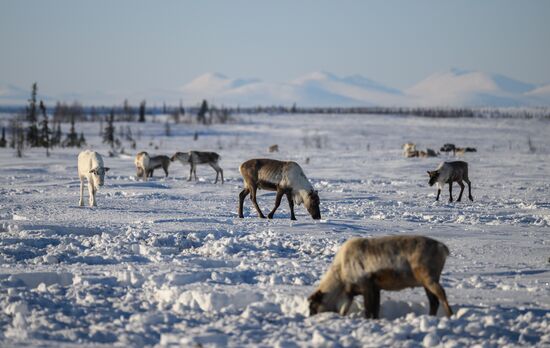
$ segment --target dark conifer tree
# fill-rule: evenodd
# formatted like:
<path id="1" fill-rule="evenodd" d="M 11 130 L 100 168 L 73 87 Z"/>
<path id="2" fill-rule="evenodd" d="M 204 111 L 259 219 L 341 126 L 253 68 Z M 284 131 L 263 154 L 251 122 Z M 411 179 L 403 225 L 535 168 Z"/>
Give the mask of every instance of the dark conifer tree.
<path id="1" fill-rule="evenodd" d="M 0 147 L 5 148 L 7 144 L 7 142 L 5 136 L 5 127 L 2 127 L 2 136 L 0 140 Z"/>
<path id="2" fill-rule="evenodd" d="M 109 144 L 108 145 L 112 148 L 114 148 L 115 142 L 115 128 L 113 122 L 114 124 L 114 109 L 111 109 L 110 115 L 107 118 L 107 125 L 104 132 L 103 133 L 103 143 Z"/>
<path id="3" fill-rule="evenodd" d="M 58 122 L 57 125 L 56 129 L 52 136 L 51 141 L 52 148 L 54 146 L 57 146 L 61 144 L 62 133 L 61 129 L 60 122 Z"/>
<path id="4" fill-rule="evenodd" d="M 71 125 L 70 132 L 68 133 L 66 138 L 64 142 L 64 145 L 70 147 L 78 147 L 78 134 L 75 129 L 75 124 L 74 115 L 72 115 L 71 118 Z"/>
<path id="5" fill-rule="evenodd" d="M 29 104 L 26 109 L 27 111 L 27 119 L 29 126 L 27 133 L 27 142 L 29 146 L 34 147 L 40 146 L 40 139 L 37 124 L 37 108 L 36 103 L 37 89 L 37 84 L 36 82 L 32 85 L 31 98 L 28 100 Z"/>
<path id="6" fill-rule="evenodd" d="M 86 141 L 83 133 L 82 131 L 80 134 L 80 136 L 78 140 L 78 147 L 81 147 L 86 145 Z"/>
<path id="7" fill-rule="evenodd" d="M 42 125 L 40 133 L 40 145 L 46 148 L 46 154 L 48 158 L 50 154 L 49 151 L 50 146 L 51 148 L 51 143 L 50 136 L 52 132 L 49 127 L 47 114 L 45 105 L 44 104 L 42 100 L 41 99 L 39 106 L 43 116 Z"/>
<path id="8" fill-rule="evenodd" d="M 201 106 L 197 115 L 197 122 L 199 123 L 206 124 L 207 122 L 206 115 L 208 111 L 208 104 L 206 100 L 203 100 Z"/>
<path id="9" fill-rule="evenodd" d="M 140 104 L 139 109 L 139 122 L 146 122 L 145 115 L 146 107 L 146 103 L 144 99 Z"/>

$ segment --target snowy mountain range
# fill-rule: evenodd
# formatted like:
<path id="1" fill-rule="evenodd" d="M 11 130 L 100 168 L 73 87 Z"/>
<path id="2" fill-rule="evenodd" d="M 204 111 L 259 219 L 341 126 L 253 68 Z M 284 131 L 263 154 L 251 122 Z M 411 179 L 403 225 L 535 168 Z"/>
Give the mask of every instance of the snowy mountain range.
<path id="1" fill-rule="evenodd" d="M 206 98 L 210 103 L 236 106 L 279 105 L 320 106 L 430 106 L 453 107 L 509 107 L 532 106 L 550 106 L 550 84 L 539 86 L 519 81 L 502 75 L 456 69 L 433 74 L 409 88 L 402 91 L 382 84 L 359 75 L 340 77 L 327 72 L 314 72 L 284 83 L 268 82 L 253 78 L 230 78 L 218 73 L 207 73 L 199 76 L 180 88 L 173 90 L 151 90 L 133 93 L 115 92 L 74 93 L 55 96 L 38 96 L 47 101 L 65 100 L 69 102 L 77 100 L 85 104 L 120 104 L 122 100 L 127 99 L 134 104 L 145 98 L 150 104 L 161 103 L 177 103 L 181 101 L 186 105 L 194 105 Z M 0 105 L 24 104 L 28 98 L 29 92 L 17 86 L 0 86 Z"/>

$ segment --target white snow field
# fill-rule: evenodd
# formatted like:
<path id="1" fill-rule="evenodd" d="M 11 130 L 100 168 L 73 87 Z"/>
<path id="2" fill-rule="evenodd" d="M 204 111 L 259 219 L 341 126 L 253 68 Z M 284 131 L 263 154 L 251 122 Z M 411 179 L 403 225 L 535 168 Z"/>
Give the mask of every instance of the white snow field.
<path id="1" fill-rule="evenodd" d="M 244 115 L 235 124 L 207 126 L 172 125 L 172 136 L 165 137 L 163 123 L 130 124 L 135 135 L 140 129 L 141 143 L 132 155 L 108 158 L 108 148 L 100 142 L 98 124 L 77 124 L 77 131 L 83 130 L 92 148 L 104 155 L 105 166 L 110 167 L 104 187 L 97 192 L 97 207 L 78 207 L 77 149 L 55 149 L 48 159 L 43 149 L 27 149 L 22 159 L 15 158 L 12 149 L 0 149 L 0 347 L 27 346 L 322 347 L 487 347 L 550 346 L 550 121 L 535 119 L 434 119 L 410 117 L 361 115 Z M 450 318 L 428 316 L 428 301 L 422 288 L 382 293 L 381 320 L 364 320 L 360 296 L 349 317 L 326 313 L 309 317 L 307 300 L 341 244 L 352 236 L 377 236 L 419 234 L 442 240 L 451 250 L 441 280 L 455 314 Z M 295 207 L 298 221 L 290 221 L 286 199 L 272 220 L 259 219 L 247 197 L 244 220 L 237 217 L 238 195 L 243 185 L 237 168 L 246 158 L 267 157 L 297 161 L 320 194 L 322 221 L 313 221 L 302 206 Z M 418 149 L 438 148 L 449 142 L 479 150 L 458 158 L 468 161 L 474 201 L 448 203 L 448 188 L 443 190 L 440 202 L 435 202 L 436 187 L 429 187 L 427 172 L 452 155 L 426 159 L 402 157 L 401 144 L 416 141 Z M 192 149 L 218 151 L 226 182 L 214 185 L 215 172 L 209 166 L 198 167 L 199 182 L 187 182 L 188 168 L 172 162 L 168 179 L 157 169 L 153 181 L 137 181 L 132 156 L 138 151 L 167 155 Z M 259 191 L 259 204 L 266 213 L 274 206 L 274 193 Z M 267 146 L 279 143 L 280 153 L 268 154 Z M 460 188 L 455 184 L 453 193 L 456 199 Z M 193 141 L 194 131 L 199 130 L 199 140 Z M 529 152 L 528 138 L 536 150 Z"/>

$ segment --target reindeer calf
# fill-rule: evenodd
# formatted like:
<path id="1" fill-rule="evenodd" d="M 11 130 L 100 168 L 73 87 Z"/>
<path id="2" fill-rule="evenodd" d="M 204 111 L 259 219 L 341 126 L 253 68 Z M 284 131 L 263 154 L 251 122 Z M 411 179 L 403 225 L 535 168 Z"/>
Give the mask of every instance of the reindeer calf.
<path id="1" fill-rule="evenodd" d="M 429 185 L 432 186 L 437 182 L 438 189 L 436 199 L 437 202 L 440 196 L 441 190 L 446 183 L 449 184 L 449 196 L 450 194 L 449 202 L 453 202 L 452 191 L 452 186 L 453 182 L 457 182 L 461 188 L 461 190 L 457 201 L 461 201 L 461 199 L 465 186 L 462 181 L 464 181 L 468 184 L 469 194 L 468 198 L 473 202 L 473 198 L 471 192 L 471 183 L 468 176 L 468 164 L 463 161 L 455 161 L 453 162 L 443 162 L 433 171 L 428 171 L 429 178 Z"/>
<path id="2" fill-rule="evenodd" d="M 424 287 L 429 303 L 429 315 L 436 315 L 440 302 L 449 318 L 453 313 L 448 303 L 445 292 L 439 282 L 446 258 L 449 254 L 448 248 L 442 243 L 430 238 L 421 236 L 389 236 L 376 238 L 354 238 L 345 242 L 338 251 L 330 267 L 321 280 L 317 289 L 308 299 L 309 303 L 310 315 L 328 311 L 335 312 L 346 315 L 356 295 L 364 295 L 365 318 L 378 318 L 380 305 L 380 290 L 396 291 L 409 287 Z"/>

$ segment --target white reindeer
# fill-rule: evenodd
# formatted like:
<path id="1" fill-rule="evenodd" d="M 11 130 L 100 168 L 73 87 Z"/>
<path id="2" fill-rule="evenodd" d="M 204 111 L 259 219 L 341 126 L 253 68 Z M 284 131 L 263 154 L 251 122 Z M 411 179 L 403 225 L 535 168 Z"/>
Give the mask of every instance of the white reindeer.
<path id="1" fill-rule="evenodd" d="M 443 269 L 446 258 L 449 254 L 448 248 L 442 243 L 430 238 L 421 236 L 390 236 L 375 238 L 356 238 L 346 241 L 338 251 L 330 267 L 322 278 L 316 291 L 308 298 L 309 302 L 310 315 L 328 311 L 337 312 L 342 315 L 346 315 L 356 295 L 363 295 L 365 306 L 365 318 L 378 318 L 380 305 L 380 290 L 396 291 L 409 287 L 424 287 L 429 301 L 429 315 L 436 315 L 439 304 L 442 303 L 447 316 L 451 317 L 452 311 L 447 300 L 445 292 L 439 283 L 440 276 Z"/>
<path id="2" fill-rule="evenodd" d="M 148 174 L 150 158 L 149 154 L 146 152 L 139 152 L 136 156 L 134 162 L 134 163 L 136 167 L 137 174 L 136 174 L 138 178 L 141 177 L 146 182 L 148 178 Z"/>
<path id="3" fill-rule="evenodd" d="M 194 174 L 195 181 L 197 180 L 196 169 L 197 165 L 202 164 L 207 164 L 211 166 L 216 172 L 216 178 L 214 183 L 217 183 L 219 174 L 221 177 L 221 183 L 224 183 L 223 171 L 218 163 L 221 158 L 218 153 L 212 152 L 191 151 L 187 152 L 189 153 L 177 152 L 169 159 L 173 161 L 179 160 L 184 165 L 188 163 L 190 166 L 190 173 L 188 179 L 190 182 Z"/>
<path id="4" fill-rule="evenodd" d="M 403 153 L 404 156 L 407 157 L 417 157 L 414 155 L 413 154 L 417 152 L 416 148 L 416 144 L 411 142 L 409 142 L 402 145 Z"/>
<path id="5" fill-rule="evenodd" d="M 103 157 L 95 151 L 85 150 L 78 155 L 78 173 L 80 181 L 80 195 L 79 206 L 83 206 L 84 179 L 87 179 L 89 196 L 89 206 L 96 206 L 96 202 L 95 195 L 98 188 L 104 185 L 104 179 L 105 173 L 111 168 L 104 167 Z"/>
<path id="6" fill-rule="evenodd" d="M 291 220 L 296 220 L 294 210 L 294 203 L 299 204 L 303 203 L 313 219 L 320 219 L 321 217 L 319 206 L 320 203 L 317 191 L 315 191 L 305 175 L 302 169 L 297 163 L 290 161 L 281 161 L 270 159 L 251 159 L 241 164 L 239 170 L 244 180 L 244 188 L 239 195 L 239 208 L 238 213 L 240 218 L 243 218 L 243 206 L 244 200 L 249 193 L 254 206 L 261 218 L 265 218 L 257 202 L 256 195 L 257 189 L 263 189 L 277 192 L 274 209 L 267 216 L 271 219 L 279 206 L 283 195 L 286 195 L 289 203 L 291 214 Z"/>
<path id="7" fill-rule="evenodd" d="M 452 189 L 453 182 L 457 182 L 461 188 L 460 194 L 456 201 L 460 202 L 465 186 L 463 182 L 464 181 L 468 184 L 469 194 L 468 198 L 473 202 L 473 198 L 471 192 L 471 183 L 468 176 L 468 164 L 463 161 L 455 161 L 453 162 L 443 162 L 433 171 L 428 171 L 429 178 L 429 185 L 432 186 L 437 183 L 438 190 L 437 192 L 436 201 L 438 201 L 440 196 L 441 190 L 446 183 L 449 184 L 449 202 L 453 202 Z"/>

